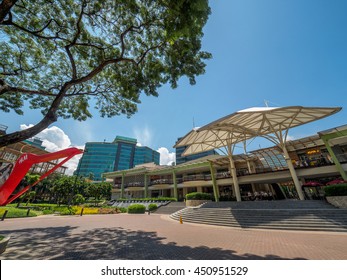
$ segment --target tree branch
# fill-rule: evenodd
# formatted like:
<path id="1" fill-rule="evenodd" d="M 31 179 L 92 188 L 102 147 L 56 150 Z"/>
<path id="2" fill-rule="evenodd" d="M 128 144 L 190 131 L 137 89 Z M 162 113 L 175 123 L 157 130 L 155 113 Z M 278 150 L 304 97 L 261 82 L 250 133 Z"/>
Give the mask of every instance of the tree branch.
<path id="1" fill-rule="evenodd" d="M 11 8 L 15 5 L 18 0 L 3 0 L 0 5 L 0 24 L 2 24 L 7 16 L 11 17 Z"/>
<path id="2" fill-rule="evenodd" d="M 57 95 L 50 92 L 42 90 L 37 90 L 39 91 L 33 90 L 31 90 L 22 88 L 12 87 L 8 85 L 5 85 L 1 86 L 0 84 L 0 95 L 2 95 L 9 92 L 16 93 L 20 93 L 33 95 L 50 96 L 55 96 Z"/>
<path id="3" fill-rule="evenodd" d="M 71 52 L 70 49 L 72 47 L 75 45 L 77 40 L 81 33 L 81 29 L 80 25 L 82 18 L 84 12 L 85 2 L 83 1 L 80 14 L 79 15 L 76 25 L 77 29 L 77 31 L 72 41 L 69 45 L 65 46 L 65 49 L 67 53 L 71 64 L 72 70 L 72 76 L 73 80 L 77 79 L 77 71 L 75 61 Z"/>
<path id="4" fill-rule="evenodd" d="M 0 148 L 6 146 L 10 143 L 13 143 L 25 140 L 32 137 L 40 132 L 46 128 L 51 124 L 57 121 L 57 112 L 62 101 L 66 93 L 71 86 L 65 83 L 61 89 L 58 95 L 57 94 L 49 109 L 41 121 L 35 125 L 25 130 L 12 133 L 4 135 L 0 137 Z"/>

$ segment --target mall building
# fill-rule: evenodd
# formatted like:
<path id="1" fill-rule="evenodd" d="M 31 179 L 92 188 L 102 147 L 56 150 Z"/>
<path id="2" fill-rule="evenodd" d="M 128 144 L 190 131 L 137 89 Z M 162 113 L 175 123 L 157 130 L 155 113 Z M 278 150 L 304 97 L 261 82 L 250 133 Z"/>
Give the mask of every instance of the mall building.
<path id="1" fill-rule="evenodd" d="M 211 193 L 215 201 L 234 200 L 273 199 L 300 198 L 297 187 L 293 179 L 293 172 L 302 187 L 303 199 L 317 198 L 322 195 L 316 186 L 321 186 L 336 179 L 347 180 L 347 125 L 326 130 L 305 138 L 284 142 L 282 148 L 278 145 L 235 155 L 225 154 L 226 155 L 212 154 L 173 166 L 161 166 L 151 163 L 136 166 L 132 168 L 118 171 L 103 173 L 103 178 L 114 183 L 112 194 L 112 199 L 123 198 L 164 197 L 174 197 L 182 201 L 187 193 L 200 192 Z M 234 188 L 236 178 L 238 186 L 240 199 L 236 199 L 238 190 Z M 204 145 L 211 146 L 205 139 Z M 192 139 L 190 134 L 187 139 Z"/>

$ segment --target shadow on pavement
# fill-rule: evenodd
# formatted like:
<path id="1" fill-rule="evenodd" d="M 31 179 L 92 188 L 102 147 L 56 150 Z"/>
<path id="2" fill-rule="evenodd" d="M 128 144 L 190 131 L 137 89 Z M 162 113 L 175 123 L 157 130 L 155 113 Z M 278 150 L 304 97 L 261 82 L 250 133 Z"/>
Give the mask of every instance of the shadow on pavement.
<path id="1" fill-rule="evenodd" d="M 218 248 L 211 248 L 203 246 L 196 247 L 180 246 L 173 242 L 165 243 L 165 238 L 157 236 L 156 232 L 133 231 L 124 229 L 120 227 L 95 229 L 76 234 L 72 233 L 75 227 L 67 226 L 63 227 L 36 228 L 10 231 L 0 231 L 0 234 L 11 234 L 11 238 L 6 251 L 1 255 L 0 259 L 9 260 L 39 260 L 44 259 L 67 260 L 112 260 L 119 259 L 142 260 L 240 260 L 269 260 L 284 259 L 278 256 L 274 255 L 259 256 L 252 254 L 248 254 L 238 255 L 235 251 Z"/>

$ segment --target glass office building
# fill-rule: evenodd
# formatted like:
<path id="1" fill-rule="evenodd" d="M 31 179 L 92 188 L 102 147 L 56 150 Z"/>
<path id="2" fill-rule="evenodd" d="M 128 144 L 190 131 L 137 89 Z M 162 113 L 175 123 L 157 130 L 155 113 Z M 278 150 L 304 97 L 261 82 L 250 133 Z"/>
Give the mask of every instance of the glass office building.
<path id="1" fill-rule="evenodd" d="M 159 164 L 160 160 L 160 156 L 159 152 L 153 150 L 148 147 L 144 146 L 137 146 L 135 152 L 134 162 L 134 166 L 145 163 L 153 162 L 157 164 Z"/>
<path id="2" fill-rule="evenodd" d="M 101 173 L 110 172 L 120 170 L 124 170 L 132 168 L 136 165 L 150 162 L 154 162 L 155 164 L 159 164 L 160 154 L 157 152 L 147 147 L 136 146 L 137 139 L 120 136 L 117 136 L 112 143 L 106 142 L 88 142 L 85 146 L 85 152 L 80 160 L 77 168 L 75 174 L 79 176 L 88 177 L 95 181 L 102 181 Z"/>
<path id="3" fill-rule="evenodd" d="M 134 167 L 134 159 L 137 141 L 136 139 L 126 137 L 118 136 L 114 140 L 113 144 L 114 143 L 116 147 L 116 154 L 115 161 L 114 170 L 123 170 L 128 169 Z"/>
<path id="4" fill-rule="evenodd" d="M 75 172 L 77 176 L 89 177 L 93 180 L 100 181 L 101 179 L 101 174 L 108 170 L 108 172 L 114 171 L 116 153 L 117 151 L 117 147 L 114 143 L 98 142 L 88 142 L 85 146 L 85 150 L 83 155 L 79 162 L 78 166 Z"/>

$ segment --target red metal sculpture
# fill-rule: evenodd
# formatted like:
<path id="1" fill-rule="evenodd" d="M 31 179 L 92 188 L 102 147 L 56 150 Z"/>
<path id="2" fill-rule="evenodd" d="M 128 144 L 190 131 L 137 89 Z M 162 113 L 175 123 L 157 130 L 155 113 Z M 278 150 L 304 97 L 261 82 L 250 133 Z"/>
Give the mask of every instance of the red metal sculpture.
<path id="1" fill-rule="evenodd" d="M 38 155 L 27 153 L 21 155 L 18 159 L 14 165 L 11 163 L 8 164 L 0 170 L 0 206 L 6 205 L 14 200 L 20 196 L 32 187 L 45 178 L 66 162 L 76 155 L 84 152 L 80 149 L 74 148 L 69 148 L 67 149 L 42 155 Z M 62 158 L 66 158 L 57 164 L 51 169 L 40 177 L 38 181 L 33 184 L 26 187 L 24 189 L 12 196 L 11 195 L 29 170 L 33 164 L 55 160 Z"/>

